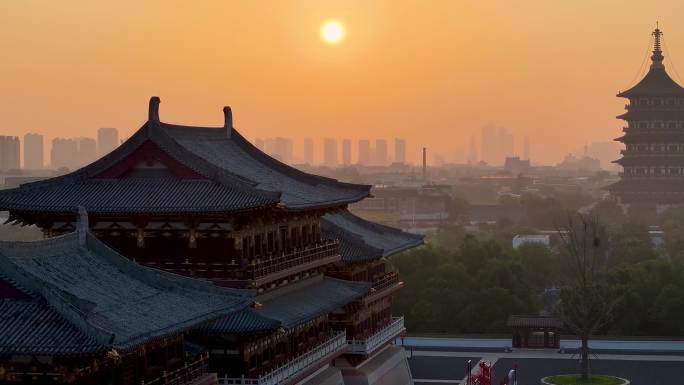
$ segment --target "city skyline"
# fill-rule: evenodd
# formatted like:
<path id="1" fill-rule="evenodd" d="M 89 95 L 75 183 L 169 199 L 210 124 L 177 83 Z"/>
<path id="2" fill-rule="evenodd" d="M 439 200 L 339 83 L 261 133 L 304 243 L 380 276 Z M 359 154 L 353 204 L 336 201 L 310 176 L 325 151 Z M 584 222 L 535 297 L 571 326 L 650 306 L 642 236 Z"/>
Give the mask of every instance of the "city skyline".
<path id="1" fill-rule="evenodd" d="M 631 86 L 648 41 L 643 31 L 652 29 L 655 19 L 665 28 L 664 41 L 684 41 L 684 29 L 673 17 L 684 9 L 680 2 L 666 1 L 655 7 L 643 2 L 567 2 L 551 5 L 544 1 L 531 1 L 524 4 L 443 2 L 424 8 L 415 3 L 380 1 L 371 6 L 363 4 L 302 2 L 298 7 L 271 1 L 267 7 L 248 3 L 206 2 L 200 7 L 122 1 L 115 4 L 58 6 L 48 1 L 32 6 L 18 2 L 3 2 L 0 47 L 6 54 L 0 68 L 7 75 L 0 101 L 4 135 L 21 136 L 28 132 L 43 131 L 47 138 L 91 136 L 92 127 L 117 126 L 125 138 L 142 125 L 146 112 L 138 107 L 152 94 L 163 95 L 168 121 L 219 125 L 222 117 L 214 111 L 228 103 L 241 112 L 235 123 L 249 138 L 287 136 L 297 139 L 341 132 L 354 141 L 371 132 L 378 137 L 405 137 L 412 145 L 407 150 L 408 162 L 420 162 L 420 147 L 430 147 L 431 153 L 449 159 L 455 151 L 467 152 L 469 139 L 490 122 L 508 128 L 511 132 L 533 138 L 535 159 L 544 164 L 557 164 L 569 151 L 586 143 L 612 140 L 620 125 L 608 111 L 619 111 L 622 102 L 613 95 Z M 333 46 L 320 41 L 318 31 L 321 21 L 335 14 L 347 27 L 346 41 Z M 667 59 L 684 68 L 684 50 L 673 44 L 665 47 Z M 117 23 L 124 23 L 137 40 L 119 39 Z M 581 30 L 567 28 L 566 19 L 584 19 Z M 177 28 L 176 21 L 183 19 L 191 28 Z M 621 17 L 612 17 L 618 8 Z"/>

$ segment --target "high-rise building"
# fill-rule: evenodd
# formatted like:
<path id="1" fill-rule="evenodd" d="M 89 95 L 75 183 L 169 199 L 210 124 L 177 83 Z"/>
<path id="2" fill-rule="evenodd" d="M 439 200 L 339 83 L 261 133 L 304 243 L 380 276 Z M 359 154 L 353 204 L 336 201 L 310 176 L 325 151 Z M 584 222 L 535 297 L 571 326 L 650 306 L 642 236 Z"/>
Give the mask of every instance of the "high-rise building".
<path id="1" fill-rule="evenodd" d="M 274 139 L 274 145 L 273 149 L 272 156 L 277 159 L 284 163 L 292 163 L 293 153 L 293 143 L 291 139 L 282 137 L 278 137 Z"/>
<path id="2" fill-rule="evenodd" d="M 682 133 L 684 118 L 684 88 L 678 84 L 667 74 L 663 62 L 664 58 L 661 48 L 661 40 L 662 32 L 657 27 L 653 33 L 654 39 L 650 69 L 643 79 L 630 89 L 619 93 L 618 97 L 626 98 L 630 101 L 626 112 L 618 117 L 627 122 L 623 135 L 615 140 L 625 144 L 624 156 L 615 162 L 624 168 L 620 181 L 607 187 L 615 198 L 622 203 L 652 203 L 657 205 L 684 204 L 684 165 Z"/>
<path id="3" fill-rule="evenodd" d="M 97 159 L 97 153 L 98 149 L 96 140 L 92 138 L 82 137 L 76 139 L 78 148 L 77 162 L 79 166 L 82 166 L 90 163 Z"/>
<path id="4" fill-rule="evenodd" d="M 260 151 L 265 152 L 265 142 L 263 139 L 257 138 L 256 138 L 254 142 L 255 147 L 259 149 Z"/>
<path id="5" fill-rule="evenodd" d="M 338 155 L 337 140 L 332 138 L 326 138 L 324 141 L 324 162 L 323 160 L 324 165 L 333 167 L 338 165 Z"/>
<path id="6" fill-rule="evenodd" d="M 28 133 L 24 135 L 24 168 L 31 170 L 38 170 L 43 168 L 44 164 L 44 138 L 41 134 Z"/>
<path id="7" fill-rule="evenodd" d="M 470 136 L 470 144 L 468 156 L 467 160 L 469 164 L 474 164 L 478 162 L 478 155 L 476 145 L 476 140 L 474 136 Z"/>
<path id="8" fill-rule="evenodd" d="M 117 129 L 112 127 L 103 127 L 98 129 L 97 136 L 97 157 L 101 157 L 107 154 L 116 148 L 119 144 L 119 134 Z"/>
<path id="9" fill-rule="evenodd" d="M 394 160 L 396 163 L 400 163 L 402 164 L 406 163 L 406 141 L 403 139 L 395 138 L 395 145 Z"/>
<path id="10" fill-rule="evenodd" d="M 358 157 L 358 165 L 369 165 L 371 162 L 371 158 L 372 152 L 369 140 L 359 140 Z"/>
<path id="11" fill-rule="evenodd" d="M 75 139 L 61 138 L 54 138 L 52 141 L 52 146 L 50 156 L 50 164 L 53 169 L 66 168 L 70 170 L 75 170 L 80 164 L 78 157 L 78 144 Z"/>
<path id="12" fill-rule="evenodd" d="M 16 136 L 0 136 L 0 170 L 6 171 L 9 170 L 16 170 L 20 169 L 20 139 Z"/>
<path id="13" fill-rule="evenodd" d="M 506 157 L 513 157 L 515 154 L 514 139 L 514 135 L 508 132 L 505 128 L 501 127 L 498 132 L 499 136 L 498 139 L 499 147 L 499 151 L 497 162 L 503 163 Z"/>
<path id="14" fill-rule="evenodd" d="M 482 161 L 488 164 L 495 164 L 497 160 L 498 148 L 499 148 L 497 135 L 496 132 L 496 126 L 488 125 L 481 128 L 481 146 L 480 157 Z"/>
<path id="15" fill-rule="evenodd" d="M 499 165 L 503 164 L 506 157 L 512 157 L 515 153 L 514 135 L 508 132 L 506 128 L 500 127 L 498 128 L 492 125 L 487 125 L 482 128 L 481 135 L 481 160 L 491 165 Z"/>
<path id="16" fill-rule="evenodd" d="M 530 160 L 530 146 L 529 137 L 527 136 L 524 137 L 523 152 L 523 156 L 524 160 Z"/>
<path id="17" fill-rule="evenodd" d="M 342 164 L 346 166 L 350 165 L 351 163 L 351 140 L 347 139 L 343 139 L 342 144 Z"/>
<path id="18" fill-rule="evenodd" d="M 312 139 L 310 138 L 306 138 L 305 140 L 304 138 L 303 149 L 303 153 L 304 163 L 308 165 L 313 165 L 314 163 L 314 144 Z"/>
<path id="19" fill-rule="evenodd" d="M 374 163 L 381 166 L 387 165 L 388 161 L 388 147 L 387 140 L 383 139 L 377 139 L 375 143 L 376 143 L 374 154 L 375 154 L 375 158 Z"/>

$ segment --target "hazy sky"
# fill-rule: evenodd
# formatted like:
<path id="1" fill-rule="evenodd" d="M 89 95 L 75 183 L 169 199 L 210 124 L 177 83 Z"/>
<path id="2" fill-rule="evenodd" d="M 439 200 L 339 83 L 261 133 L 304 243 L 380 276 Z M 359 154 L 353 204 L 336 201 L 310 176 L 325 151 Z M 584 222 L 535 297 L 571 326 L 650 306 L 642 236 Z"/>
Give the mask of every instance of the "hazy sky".
<path id="1" fill-rule="evenodd" d="M 18 135 L 31 131 L 53 136 L 94 136 L 98 126 L 115 126 L 128 136 L 145 121 L 149 96 L 161 96 L 161 120 L 191 124 L 222 125 L 222 105 L 232 105 L 237 129 L 250 138 L 276 136 L 322 139 L 327 136 L 371 139 L 401 137 L 408 139 L 411 160 L 418 160 L 418 148 L 424 145 L 448 159 L 467 150 L 469 138 L 487 123 L 502 125 L 519 136 L 530 135 L 534 160 L 547 163 L 557 162 L 564 154 L 588 142 L 610 140 L 620 135 L 621 122 L 615 119 L 626 103 L 614 95 L 629 86 L 640 67 L 656 20 L 660 21 L 666 45 L 666 67 L 677 81 L 671 62 L 684 72 L 684 1 L 424 1 L 121 1 L 54 1 L 2 0 L 0 4 L 0 133 Z M 347 26 L 346 41 L 335 46 L 323 44 L 318 33 L 323 20 L 336 18 Z"/>

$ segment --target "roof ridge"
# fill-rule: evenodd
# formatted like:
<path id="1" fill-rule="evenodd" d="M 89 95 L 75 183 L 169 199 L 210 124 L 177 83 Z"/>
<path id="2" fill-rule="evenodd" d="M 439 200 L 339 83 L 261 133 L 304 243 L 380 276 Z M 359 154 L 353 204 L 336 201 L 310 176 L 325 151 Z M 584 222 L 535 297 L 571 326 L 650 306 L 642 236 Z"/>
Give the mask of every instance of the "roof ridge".
<path id="1" fill-rule="evenodd" d="M 250 193 L 259 195 L 266 199 L 276 199 L 280 202 L 281 193 L 270 191 L 260 189 L 256 187 L 257 183 L 230 172 L 214 165 L 210 162 L 187 149 L 172 136 L 167 133 L 163 127 L 166 123 L 160 122 L 154 124 L 150 134 L 150 139 L 163 149 L 167 151 L 172 157 L 186 166 L 211 179 L 215 179 L 223 185 L 237 190 L 244 193 Z"/>

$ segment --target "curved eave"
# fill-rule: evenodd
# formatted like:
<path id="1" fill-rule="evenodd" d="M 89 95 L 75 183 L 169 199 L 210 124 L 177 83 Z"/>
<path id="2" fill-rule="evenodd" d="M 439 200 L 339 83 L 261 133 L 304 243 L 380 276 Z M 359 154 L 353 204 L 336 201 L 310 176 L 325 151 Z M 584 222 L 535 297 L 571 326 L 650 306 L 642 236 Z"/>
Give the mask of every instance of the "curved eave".
<path id="1" fill-rule="evenodd" d="M 630 98 L 644 96 L 684 96 L 684 89 L 669 76 L 664 68 L 652 67 L 639 83 L 625 91 L 618 93 L 616 97 Z"/>
<path id="2" fill-rule="evenodd" d="M 684 164 L 684 155 L 677 156 L 626 156 L 612 162 L 623 166 L 674 166 Z"/>
<path id="3" fill-rule="evenodd" d="M 356 202 L 370 195 L 371 186 L 341 182 L 335 179 L 304 172 L 282 162 L 264 153 L 247 140 L 233 127 L 229 134 L 224 127 L 198 127 L 161 123 L 160 127 L 175 144 L 196 157 L 217 167 L 227 174 L 246 182 L 255 188 L 260 188 L 266 191 L 274 191 L 280 193 L 281 203 L 284 208 L 296 210 L 336 207 Z M 231 161 L 240 158 L 240 162 Z M 222 158 L 219 154 L 224 154 Z"/>

